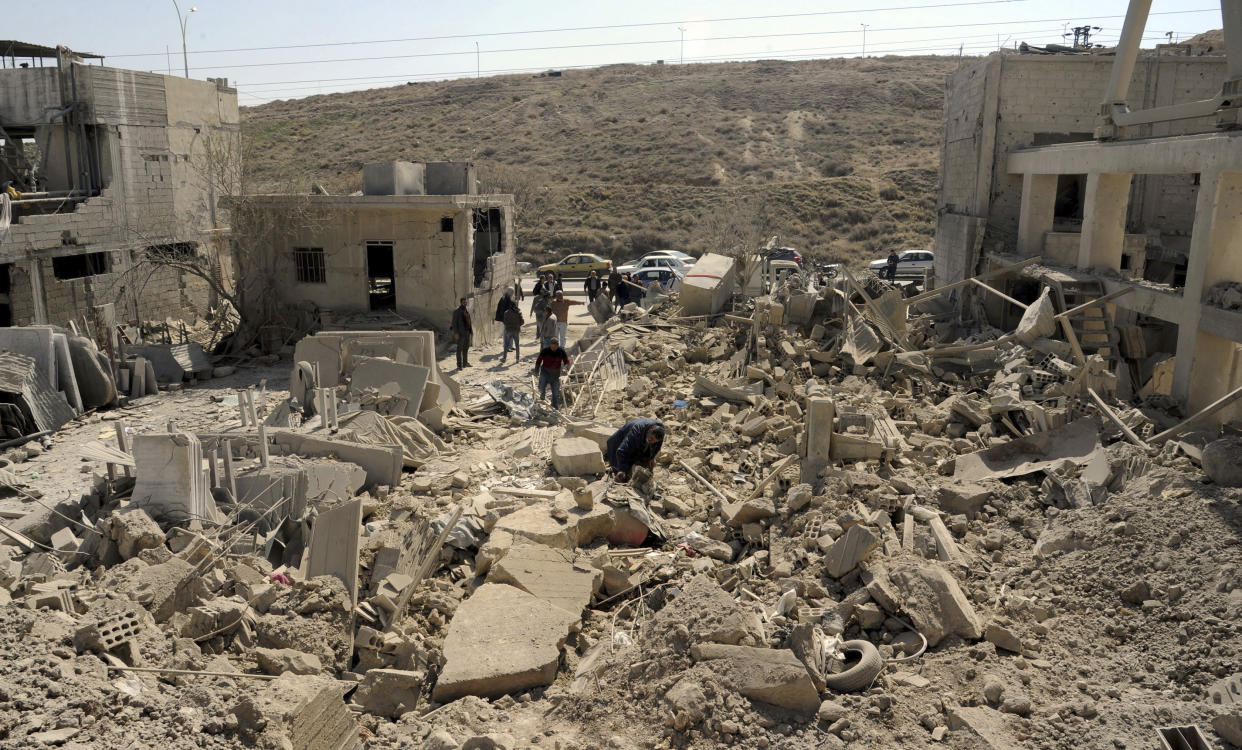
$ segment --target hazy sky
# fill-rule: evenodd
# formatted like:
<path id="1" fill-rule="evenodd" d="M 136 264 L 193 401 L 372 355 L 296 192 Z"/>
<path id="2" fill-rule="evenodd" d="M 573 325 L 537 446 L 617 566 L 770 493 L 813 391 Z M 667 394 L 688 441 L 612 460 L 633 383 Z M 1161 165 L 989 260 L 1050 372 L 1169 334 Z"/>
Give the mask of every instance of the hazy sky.
<path id="1" fill-rule="evenodd" d="M 636 0 L 621 3 L 511 2 L 439 3 L 302 0 L 179 0 L 183 13 L 195 2 L 198 10 L 187 17 L 190 77 L 226 77 L 239 88 L 241 104 L 426 80 L 618 63 L 691 62 L 765 58 L 799 59 L 861 55 L 865 54 L 985 54 L 1000 45 L 1061 43 L 1064 31 L 1075 26 L 1100 26 L 1095 41 L 1110 45 L 1118 38 L 1127 4 L 1124 0 L 850 0 L 831 2 L 805 0 L 682 2 Z M 182 74 L 180 25 L 172 0 L 68 0 L 54 6 L 33 2 L 5 4 L 3 37 L 103 54 L 109 66 Z M 1154 0 L 1143 46 L 1164 42 L 1169 31 L 1179 40 L 1221 25 L 1219 5 L 1207 0 Z"/>

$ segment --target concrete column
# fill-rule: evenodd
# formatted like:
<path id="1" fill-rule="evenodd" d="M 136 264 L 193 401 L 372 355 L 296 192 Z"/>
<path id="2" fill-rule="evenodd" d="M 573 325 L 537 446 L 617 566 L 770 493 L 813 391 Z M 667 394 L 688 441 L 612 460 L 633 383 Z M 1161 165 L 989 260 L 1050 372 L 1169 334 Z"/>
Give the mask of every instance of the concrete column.
<path id="1" fill-rule="evenodd" d="M 1023 175 L 1023 185 L 1020 208 L 1017 248 L 1020 256 L 1031 257 L 1043 254 L 1044 235 L 1053 229 L 1055 201 L 1059 175 L 1052 174 L 1036 174 L 1028 173 Z"/>
<path id="2" fill-rule="evenodd" d="M 1084 213 L 1077 267 L 1083 270 L 1094 268 L 1119 271 L 1124 243 L 1125 223 L 1132 175 L 1128 173 L 1118 174 L 1104 174 L 1092 173 L 1088 175 L 1085 193 Z"/>
<path id="3" fill-rule="evenodd" d="M 1204 292 L 1214 284 L 1223 281 L 1242 281 L 1242 173 L 1201 173 L 1182 307 L 1172 391 L 1174 396 L 1185 400 L 1189 411 L 1197 410 L 1239 385 L 1242 380 L 1242 347 L 1235 343 L 1198 330 Z M 1241 411 L 1236 405 L 1216 415 L 1218 421 L 1230 420 Z"/>
<path id="4" fill-rule="evenodd" d="M 1116 48 L 1116 54 L 1102 104 L 1106 111 L 1113 103 L 1124 102 L 1126 94 L 1131 82 L 1151 5 L 1151 0 L 1130 0 L 1121 35 Z"/>
<path id="5" fill-rule="evenodd" d="M 835 402 L 830 398 L 810 398 L 808 403 L 804 441 L 805 454 L 801 463 L 801 481 L 814 484 L 820 471 L 829 465 L 833 425 L 835 418 Z"/>
<path id="6" fill-rule="evenodd" d="M 29 261 L 27 268 L 31 287 L 33 323 L 39 325 L 48 324 L 47 308 L 42 275 L 42 260 L 37 258 Z"/>

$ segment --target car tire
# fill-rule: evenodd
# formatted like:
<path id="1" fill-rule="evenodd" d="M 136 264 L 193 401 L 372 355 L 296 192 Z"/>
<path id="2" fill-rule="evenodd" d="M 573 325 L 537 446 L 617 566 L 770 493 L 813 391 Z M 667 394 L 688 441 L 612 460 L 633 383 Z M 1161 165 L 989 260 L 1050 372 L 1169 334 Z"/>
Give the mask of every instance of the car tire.
<path id="1" fill-rule="evenodd" d="M 868 688 L 883 669 L 883 659 L 873 643 L 860 639 L 847 641 L 841 644 L 840 650 L 847 653 L 852 652 L 860 654 L 858 661 L 843 672 L 824 676 L 824 680 L 826 687 L 837 692 L 856 692 Z"/>

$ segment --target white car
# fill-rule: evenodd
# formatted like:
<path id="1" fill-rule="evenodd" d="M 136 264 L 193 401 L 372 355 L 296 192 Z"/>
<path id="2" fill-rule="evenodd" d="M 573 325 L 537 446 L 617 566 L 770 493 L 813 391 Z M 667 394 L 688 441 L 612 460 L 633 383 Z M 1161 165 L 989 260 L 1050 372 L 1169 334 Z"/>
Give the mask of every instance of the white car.
<path id="1" fill-rule="evenodd" d="M 898 252 L 898 262 L 895 275 L 906 277 L 921 277 L 924 269 L 933 269 L 934 255 L 931 251 L 910 250 Z M 888 264 L 886 258 L 870 262 L 868 269 L 882 278 L 886 277 Z"/>
<path id="2" fill-rule="evenodd" d="M 680 261 L 687 266 L 691 266 L 696 262 L 697 258 L 688 254 L 679 251 L 664 250 L 660 251 L 653 251 L 642 256 L 643 258 L 654 257 L 665 257 L 674 258 Z"/>
<path id="3" fill-rule="evenodd" d="M 650 268 L 670 268 L 678 271 L 684 275 L 688 270 L 688 266 L 678 259 L 670 257 L 656 257 L 646 256 L 637 260 L 618 266 L 617 271 L 623 274 L 628 273 L 633 273 Z"/>
<path id="4" fill-rule="evenodd" d="M 675 292 L 680 290 L 681 282 L 685 275 L 682 271 L 671 268 L 648 268 L 634 273 L 633 277 L 634 282 L 645 287 L 652 283 L 658 283 L 665 291 Z"/>

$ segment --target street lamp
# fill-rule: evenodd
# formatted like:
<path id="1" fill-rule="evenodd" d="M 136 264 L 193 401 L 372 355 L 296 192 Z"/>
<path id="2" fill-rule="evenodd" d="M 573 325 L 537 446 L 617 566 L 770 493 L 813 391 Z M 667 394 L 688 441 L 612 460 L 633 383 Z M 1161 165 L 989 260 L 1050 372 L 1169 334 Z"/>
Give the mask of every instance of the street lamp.
<path id="1" fill-rule="evenodd" d="M 176 0 L 172 0 L 177 14 L 180 26 L 183 51 L 183 58 L 184 74 L 186 78 L 189 78 L 188 71 L 188 60 L 186 38 L 186 30 L 189 14 L 197 12 L 197 7 L 192 7 L 183 15 L 180 10 Z"/>

